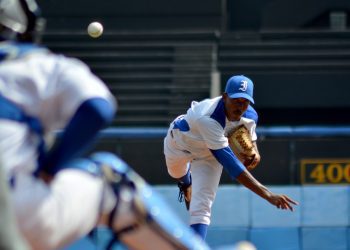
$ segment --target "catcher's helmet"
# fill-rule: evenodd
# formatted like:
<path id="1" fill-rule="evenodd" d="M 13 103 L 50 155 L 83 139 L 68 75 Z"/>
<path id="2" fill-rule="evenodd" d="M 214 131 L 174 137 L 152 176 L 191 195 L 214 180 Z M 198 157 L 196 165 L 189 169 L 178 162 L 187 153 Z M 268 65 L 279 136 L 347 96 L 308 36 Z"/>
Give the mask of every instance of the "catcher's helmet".
<path id="1" fill-rule="evenodd" d="M 38 6 L 34 0 L 0 0 L 0 35 L 2 39 L 9 40 L 17 40 L 23 42 L 37 42 L 40 40 L 41 32 L 43 31 L 45 22 L 41 15 L 40 10 Z"/>

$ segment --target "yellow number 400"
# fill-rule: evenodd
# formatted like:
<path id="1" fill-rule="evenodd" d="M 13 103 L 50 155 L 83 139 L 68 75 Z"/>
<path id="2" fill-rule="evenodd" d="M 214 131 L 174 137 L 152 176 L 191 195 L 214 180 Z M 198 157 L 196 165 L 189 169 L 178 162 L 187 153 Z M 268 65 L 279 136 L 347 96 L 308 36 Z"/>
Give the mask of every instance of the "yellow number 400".
<path id="1" fill-rule="evenodd" d="M 310 173 L 310 178 L 314 179 L 315 183 L 340 183 L 345 181 L 350 183 L 350 163 L 346 164 L 346 165 L 338 163 L 331 163 L 327 164 L 323 163 L 319 163 L 314 167 Z"/>

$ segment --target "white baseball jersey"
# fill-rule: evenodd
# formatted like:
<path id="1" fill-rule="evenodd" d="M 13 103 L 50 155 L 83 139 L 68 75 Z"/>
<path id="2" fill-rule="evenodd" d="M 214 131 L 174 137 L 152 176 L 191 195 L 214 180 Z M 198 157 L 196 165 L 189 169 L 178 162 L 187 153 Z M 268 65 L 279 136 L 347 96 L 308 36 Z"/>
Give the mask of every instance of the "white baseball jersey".
<path id="1" fill-rule="evenodd" d="M 247 127 L 251 134 L 252 140 L 256 141 L 257 137 L 255 130 L 256 126 L 255 121 L 249 118 L 242 117 L 240 121 L 230 122 L 225 116 L 224 125 L 214 117 L 221 97 L 211 99 L 207 99 L 201 102 L 193 101 L 189 110 L 188 108 L 187 115 L 180 117 L 186 120 L 190 128 L 188 131 L 181 131 L 181 127 L 180 129 L 178 145 L 192 154 L 196 158 L 202 158 L 211 155 L 210 149 L 217 150 L 228 146 L 228 140 L 226 136 L 228 131 L 233 128 L 243 124 Z"/>
<path id="2" fill-rule="evenodd" d="M 76 110 L 86 99 L 94 97 L 101 97 L 107 99 L 114 105 L 115 101 L 114 98 L 101 80 L 91 73 L 88 67 L 77 59 L 72 59 L 59 55 L 55 55 L 44 49 L 40 49 L 36 48 L 28 51 L 19 59 L 11 59 L 0 62 L 0 94 L 23 109 L 26 114 L 36 118 L 40 121 L 46 135 L 52 134 L 55 130 L 63 128 L 69 121 Z M 3 165 L 8 175 L 12 172 L 21 171 L 33 172 L 36 167 L 38 137 L 30 131 L 26 124 L 4 119 L 0 119 L 0 150 L 3 161 Z M 11 48 L 11 44 L 7 43 L 0 43 L 0 50 Z M 12 46 L 13 52 L 16 55 L 16 46 Z"/>

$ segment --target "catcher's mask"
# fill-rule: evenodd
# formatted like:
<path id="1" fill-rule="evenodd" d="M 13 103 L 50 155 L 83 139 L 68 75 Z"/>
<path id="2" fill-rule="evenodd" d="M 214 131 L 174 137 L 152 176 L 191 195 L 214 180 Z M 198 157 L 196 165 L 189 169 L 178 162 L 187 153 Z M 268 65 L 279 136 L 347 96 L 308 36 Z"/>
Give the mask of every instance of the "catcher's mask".
<path id="1" fill-rule="evenodd" d="M 45 20 L 41 17 L 41 13 L 39 8 L 37 4 L 34 0 L 0 0 L 0 36 L 1 40 L 16 40 L 22 42 L 33 42 L 38 43 L 40 40 L 41 34 L 44 29 L 45 25 Z"/>

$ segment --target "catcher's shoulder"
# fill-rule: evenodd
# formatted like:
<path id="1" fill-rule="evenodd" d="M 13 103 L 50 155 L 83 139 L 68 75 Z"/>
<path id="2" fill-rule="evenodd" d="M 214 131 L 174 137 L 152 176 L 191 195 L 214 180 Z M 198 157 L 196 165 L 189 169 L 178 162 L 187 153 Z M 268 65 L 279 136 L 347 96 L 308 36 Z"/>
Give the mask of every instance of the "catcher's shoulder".
<path id="1" fill-rule="evenodd" d="M 247 110 L 246 111 L 243 115 L 243 117 L 250 119 L 255 121 L 256 124 L 258 121 L 258 114 L 256 110 L 250 105 L 249 105 Z"/>

